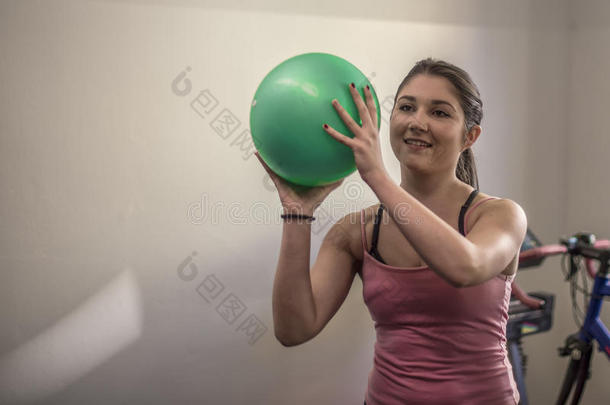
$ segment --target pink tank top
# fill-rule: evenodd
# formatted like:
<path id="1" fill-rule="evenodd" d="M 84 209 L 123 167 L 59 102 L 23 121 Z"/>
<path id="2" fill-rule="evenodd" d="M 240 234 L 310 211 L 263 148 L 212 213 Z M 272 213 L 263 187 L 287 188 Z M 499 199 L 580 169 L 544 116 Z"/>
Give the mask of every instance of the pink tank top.
<path id="1" fill-rule="evenodd" d="M 374 322 L 377 337 L 374 349 L 374 364 L 369 374 L 365 405 L 432 405 L 473 404 L 514 405 L 519 402 L 519 395 L 508 358 L 506 346 L 506 328 L 513 276 L 499 275 L 479 285 L 463 288 L 454 288 L 428 267 L 396 267 L 382 263 L 369 253 L 366 242 L 363 210 L 361 214 L 362 243 L 364 252 L 362 271 L 363 298 Z M 491 197 L 476 204 L 465 214 L 465 225 L 471 211 Z"/>

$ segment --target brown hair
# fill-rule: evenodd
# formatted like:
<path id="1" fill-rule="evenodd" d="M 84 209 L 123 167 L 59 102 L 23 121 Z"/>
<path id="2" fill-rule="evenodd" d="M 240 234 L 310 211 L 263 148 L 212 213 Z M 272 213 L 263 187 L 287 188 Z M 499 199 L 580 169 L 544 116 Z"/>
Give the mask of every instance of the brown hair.
<path id="1" fill-rule="evenodd" d="M 457 91 L 458 98 L 465 117 L 465 135 L 475 125 L 480 125 L 483 117 L 482 104 L 479 91 L 467 72 L 456 66 L 444 61 L 427 58 L 416 63 L 403 80 L 399 86 L 394 100 L 394 104 L 399 93 L 403 86 L 407 84 L 413 77 L 419 74 L 426 74 L 439 76 L 448 79 L 453 85 Z M 473 152 L 470 147 L 461 152 L 456 168 L 456 177 L 460 180 L 478 190 L 478 177 Z"/>

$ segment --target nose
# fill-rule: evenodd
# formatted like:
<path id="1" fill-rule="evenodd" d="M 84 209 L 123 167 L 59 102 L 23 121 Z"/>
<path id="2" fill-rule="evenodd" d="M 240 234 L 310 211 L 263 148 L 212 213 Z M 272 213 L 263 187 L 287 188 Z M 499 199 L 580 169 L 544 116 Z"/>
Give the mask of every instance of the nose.
<path id="1" fill-rule="evenodd" d="M 412 115 L 412 118 L 409 123 L 408 128 L 410 130 L 417 131 L 421 131 L 425 132 L 428 131 L 428 123 L 423 112 L 422 113 L 422 109 L 420 109 L 416 114 Z"/>

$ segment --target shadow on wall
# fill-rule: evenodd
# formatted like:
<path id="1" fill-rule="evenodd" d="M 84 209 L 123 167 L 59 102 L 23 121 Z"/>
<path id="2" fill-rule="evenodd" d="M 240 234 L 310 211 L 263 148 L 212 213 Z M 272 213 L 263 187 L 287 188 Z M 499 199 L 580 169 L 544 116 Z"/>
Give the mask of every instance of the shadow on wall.
<path id="1" fill-rule="evenodd" d="M 0 403 L 5 404 L 28 403 L 45 398 L 62 390 L 125 349 L 140 338 L 142 331 L 142 314 L 140 289 L 131 270 L 126 269 L 77 308 L 41 333 L 0 358 Z"/>

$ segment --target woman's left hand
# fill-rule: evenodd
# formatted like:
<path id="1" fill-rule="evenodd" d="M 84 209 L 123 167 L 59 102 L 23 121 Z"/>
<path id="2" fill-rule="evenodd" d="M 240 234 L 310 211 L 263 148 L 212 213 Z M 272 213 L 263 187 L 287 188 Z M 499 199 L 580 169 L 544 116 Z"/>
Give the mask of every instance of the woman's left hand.
<path id="1" fill-rule="evenodd" d="M 363 180 L 367 183 L 374 178 L 388 174 L 383 163 L 380 147 L 379 134 L 377 126 L 377 112 L 371 91 L 365 87 L 364 90 L 366 101 L 366 105 L 357 89 L 350 84 L 349 88 L 359 113 L 360 118 L 362 122 L 362 126 L 355 122 L 349 114 L 340 104 L 336 99 L 332 99 L 332 103 L 339 115 L 350 131 L 354 134 L 353 139 L 341 133 L 330 126 L 323 126 L 326 132 L 341 143 L 349 147 L 353 150 L 356 166 Z"/>

